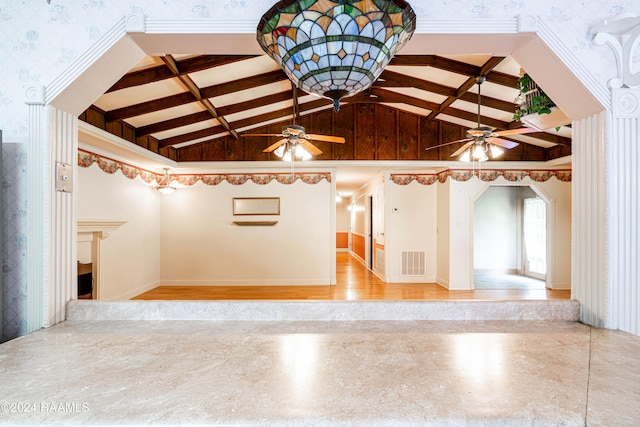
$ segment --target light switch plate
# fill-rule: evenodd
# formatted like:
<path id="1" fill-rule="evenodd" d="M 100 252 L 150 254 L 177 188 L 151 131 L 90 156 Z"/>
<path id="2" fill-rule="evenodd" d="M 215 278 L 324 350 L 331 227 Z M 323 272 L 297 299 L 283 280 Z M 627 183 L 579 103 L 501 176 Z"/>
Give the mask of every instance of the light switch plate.
<path id="1" fill-rule="evenodd" d="M 71 165 L 60 162 L 56 162 L 56 190 L 62 192 L 72 192 L 72 186 L 73 188 L 72 179 L 72 170 Z"/>

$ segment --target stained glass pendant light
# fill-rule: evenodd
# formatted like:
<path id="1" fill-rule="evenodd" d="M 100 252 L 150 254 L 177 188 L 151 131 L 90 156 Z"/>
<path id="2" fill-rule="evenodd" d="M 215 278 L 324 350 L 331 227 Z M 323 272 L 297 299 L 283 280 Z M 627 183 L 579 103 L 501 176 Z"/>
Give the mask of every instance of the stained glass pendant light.
<path id="1" fill-rule="evenodd" d="M 337 112 L 341 98 L 354 95 L 370 87 L 380 75 L 390 60 L 411 37 L 415 29 L 416 19 L 415 14 L 409 4 L 402 0 L 281 0 L 263 15 L 257 28 L 257 38 L 263 50 L 279 64 L 292 82 L 303 91 L 330 98 L 334 101 L 334 107 Z"/>

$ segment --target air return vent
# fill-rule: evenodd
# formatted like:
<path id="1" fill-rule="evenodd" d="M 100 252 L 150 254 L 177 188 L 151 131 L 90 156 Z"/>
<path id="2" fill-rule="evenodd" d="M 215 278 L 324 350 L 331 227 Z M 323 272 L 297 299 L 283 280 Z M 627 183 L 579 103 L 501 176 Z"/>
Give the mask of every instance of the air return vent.
<path id="1" fill-rule="evenodd" d="M 401 276 L 424 276 L 426 273 L 426 253 L 423 251 L 404 251 L 401 253 L 402 257 Z"/>

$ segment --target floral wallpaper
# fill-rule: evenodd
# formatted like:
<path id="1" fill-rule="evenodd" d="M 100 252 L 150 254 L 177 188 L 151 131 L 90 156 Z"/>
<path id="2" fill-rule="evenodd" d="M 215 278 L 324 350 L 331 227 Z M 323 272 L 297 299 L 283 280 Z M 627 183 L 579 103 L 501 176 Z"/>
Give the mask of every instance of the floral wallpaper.
<path id="1" fill-rule="evenodd" d="M 466 182 L 473 178 L 486 182 L 492 182 L 501 177 L 510 182 L 518 182 L 528 178 L 535 182 L 545 182 L 554 177 L 562 182 L 571 182 L 571 178 L 572 174 L 570 170 L 527 170 L 473 169 L 455 169 L 441 172 L 437 174 L 391 174 L 390 178 L 392 182 L 398 185 L 408 185 L 412 182 L 416 182 L 423 185 L 431 185 L 437 182 L 444 183 L 448 178 L 460 182 Z"/>
<path id="2" fill-rule="evenodd" d="M 167 179 L 163 174 L 153 172 L 96 154 L 83 150 L 79 150 L 78 159 L 78 166 L 86 168 L 96 163 L 103 172 L 112 174 L 119 170 L 130 180 L 140 176 L 143 182 L 150 184 L 154 181 L 160 184 L 166 185 L 174 181 L 183 186 L 191 186 L 199 182 L 211 186 L 217 185 L 224 181 L 232 185 L 241 185 L 250 181 L 259 185 L 266 185 L 274 180 L 281 184 L 292 184 L 298 180 L 308 184 L 316 184 L 324 180 L 331 182 L 331 172 L 295 173 L 274 172 L 268 173 L 217 174 L 169 174 Z"/>
<path id="3" fill-rule="evenodd" d="M 27 294 L 26 289 L 26 221 L 27 217 L 26 196 L 26 151 L 23 144 L 12 144 L 4 143 L 2 147 L 2 189 L 3 241 L 4 257 L 2 267 L 3 293 L 0 297 L 0 301 L 3 305 L 0 335 L 0 343 L 23 334 L 26 326 L 22 314 L 26 309 Z"/>
<path id="4" fill-rule="evenodd" d="M 26 88 L 32 85 L 47 85 L 59 75 L 75 60 L 126 14 L 141 13 L 150 18 L 161 19 L 211 19 L 223 21 L 227 24 L 234 21 L 258 21 L 261 16 L 275 1 L 270 0 L 42 0 L 17 0 L 13 1 L 0 1 L 0 49 L 3 84 L 0 88 L 0 129 L 4 130 L 5 142 L 25 142 L 27 135 L 27 109 L 24 103 Z M 603 85 L 615 74 L 615 61 L 609 48 L 593 45 L 589 28 L 610 16 L 628 12 L 640 13 L 640 8 L 636 0 L 604 0 L 598 1 L 568 0 L 561 2 L 550 0 L 527 1 L 523 0 L 442 0 L 438 1 L 410 0 L 419 21 L 442 19 L 497 19 L 533 15 L 540 17 L 576 55 Z"/>

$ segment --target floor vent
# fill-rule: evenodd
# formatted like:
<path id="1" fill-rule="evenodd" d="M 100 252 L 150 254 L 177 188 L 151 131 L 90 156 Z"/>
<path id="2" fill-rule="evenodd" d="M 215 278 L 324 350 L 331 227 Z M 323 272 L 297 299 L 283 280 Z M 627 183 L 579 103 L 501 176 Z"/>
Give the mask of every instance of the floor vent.
<path id="1" fill-rule="evenodd" d="M 402 251 L 402 261 L 401 276 L 424 276 L 426 273 L 426 253 L 423 251 Z"/>

